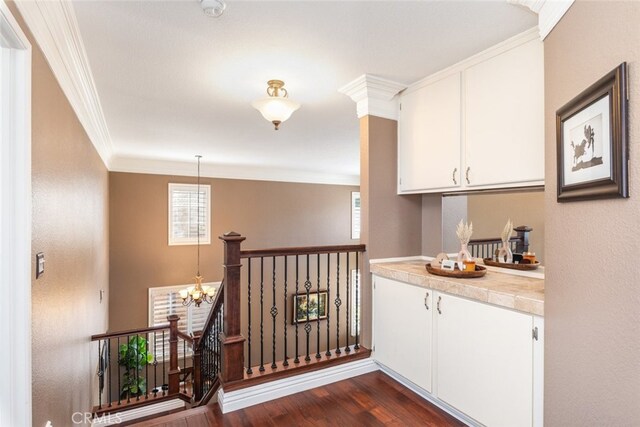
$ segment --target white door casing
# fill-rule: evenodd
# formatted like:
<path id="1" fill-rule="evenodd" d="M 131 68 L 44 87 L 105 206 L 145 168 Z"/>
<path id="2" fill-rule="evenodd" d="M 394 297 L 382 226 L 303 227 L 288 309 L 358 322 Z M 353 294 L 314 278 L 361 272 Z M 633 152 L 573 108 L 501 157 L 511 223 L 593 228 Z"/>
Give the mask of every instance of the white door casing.
<path id="1" fill-rule="evenodd" d="M 0 376 L 5 381 L 0 390 L 0 426 L 32 426 L 31 364 L 31 149 L 31 45 L 5 3 L 0 0 L 0 293 L 8 297 L 0 299 L 0 333 L 4 340 L 0 354 Z"/>

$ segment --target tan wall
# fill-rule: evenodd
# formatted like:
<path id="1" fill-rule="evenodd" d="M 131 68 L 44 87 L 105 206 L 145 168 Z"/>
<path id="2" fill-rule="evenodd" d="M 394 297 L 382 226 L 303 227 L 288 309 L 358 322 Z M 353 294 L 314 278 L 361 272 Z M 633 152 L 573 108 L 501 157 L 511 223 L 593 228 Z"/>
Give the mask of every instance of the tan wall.
<path id="1" fill-rule="evenodd" d="M 368 261 L 370 259 L 419 255 L 422 249 L 422 195 L 397 196 L 397 121 L 371 116 L 366 116 L 360 119 L 360 158 L 362 210 L 362 228 L 361 241 L 368 246 L 363 278 L 363 301 L 371 301 L 372 297 Z M 363 331 L 362 336 L 364 345 L 370 346 L 371 304 L 363 302 Z"/>
<path id="2" fill-rule="evenodd" d="M 545 40 L 546 185 L 545 197 L 546 249 L 545 318 L 545 425 L 549 427 L 560 426 L 637 425 L 640 415 L 640 299 L 637 261 L 640 245 L 639 213 L 640 163 L 638 159 L 638 142 L 640 127 L 640 2 L 596 2 L 577 1 Z M 556 168 L 555 111 L 623 61 L 629 62 L 629 125 L 630 147 L 629 180 L 631 199 L 591 201 L 560 204 L 556 202 L 557 173 Z"/>
<path id="3" fill-rule="evenodd" d="M 257 249 L 277 247 L 344 244 L 358 244 L 358 240 L 351 240 L 350 217 L 351 191 L 358 191 L 358 187 L 221 179 L 203 179 L 202 183 L 212 185 L 212 244 L 201 246 L 201 273 L 206 281 L 218 281 L 222 279 L 222 266 L 223 244 L 217 237 L 230 230 L 240 233 L 248 239 L 243 244 L 243 249 Z M 110 278 L 111 292 L 109 329 L 113 331 L 146 326 L 148 322 L 147 304 L 149 287 L 176 285 L 191 283 L 196 271 L 196 246 L 167 246 L 167 183 L 195 183 L 197 178 L 189 177 L 120 173 L 110 173 Z"/>
<path id="4" fill-rule="evenodd" d="M 544 238 L 545 234 L 544 213 L 544 191 L 534 192 L 511 193 L 501 194 L 480 194 L 467 196 L 467 215 L 468 221 L 472 222 L 474 231 L 473 238 L 486 238 L 499 237 L 508 219 L 512 219 L 514 226 L 525 225 L 530 226 L 533 230 L 530 235 L 530 251 L 535 252 L 539 260 L 544 263 Z"/>
<path id="5" fill-rule="evenodd" d="M 108 173 L 84 131 L 53 75 L 45 59 L 12 2 L 9 7 L 33 46 L 32 69 L 32 164 L 33 210 L 32 253 L 44 252 L 46 259 L 46 273 L 37 280 L 32 276 L 32 318 L 33 426 L 43 426 L 48 419 L 56 426 L 72 425 L 72 413 L 92 410 L 92 381 L 96 380 L 97 352 L 92 350 L 89 336 L 106 330 L 108 297 L 100 304 L 99 291 L 108 289 Z"/>

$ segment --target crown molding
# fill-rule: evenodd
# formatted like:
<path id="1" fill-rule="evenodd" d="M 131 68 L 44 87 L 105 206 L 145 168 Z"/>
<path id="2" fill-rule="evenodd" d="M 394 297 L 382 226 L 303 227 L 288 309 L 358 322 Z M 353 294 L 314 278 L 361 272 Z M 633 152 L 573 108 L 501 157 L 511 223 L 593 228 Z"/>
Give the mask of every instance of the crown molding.
<path id="1" fill-rule="evenodd" d="M 407 85 L 378 77 L 368 74 L 364 74 L 351 82 L 338 89 L 339 92 L 348 96 L 357 104 L 357 114 L 358 118 L 371 115 L 394 120 L 398 120 L 398 100 L 396 96 L 399 92 L 407 87 Z"/>
<path id="2" fill-rule="evenodd" d="M 360 175 L 342 174 L 334 174 L 318 171 L 251 165 L 212 164 L 202 163 L 201 168 L 201 176 L 212 178 L 269 181 L 317 184 L 345 185 L 360 186 Z M 197 176 L 195 162 L 140 158 L 119 156 L 113 156 L 109 170 L 113 172 L 120 172 L 165 175 L 188 176 Z"/>
<path id="3" fill-rule="evenodd" d="M 16 4 L 21 14 L 48 62 L 59 84 L 91 141 L 105 165 L 109 169 L 113 149 L 111 140 L 89 64 L 72 3 L 67 0 L 16 0 Z"/>
<path id="4" fill-rule="evenodd" d="M 540 39 L 543 41 L 568 10 L 574 2 L 574 0 L 507 0 L 508 3 L 522 6 L 528 8 L 538 15 L 538 26 Z"/>

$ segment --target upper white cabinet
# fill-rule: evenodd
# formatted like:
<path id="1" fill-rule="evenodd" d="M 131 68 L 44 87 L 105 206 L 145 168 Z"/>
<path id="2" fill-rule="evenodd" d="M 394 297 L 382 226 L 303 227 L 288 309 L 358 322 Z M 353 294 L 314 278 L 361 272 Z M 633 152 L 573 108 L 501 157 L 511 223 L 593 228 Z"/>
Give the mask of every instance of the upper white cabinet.
<path id="1" fill-rule="evenodd" d="M 469 186 L 479 186 L 524 183 L 544 180 L 544 85 L 543 44 L 538 40 L 533 40 L 471 67 L 465 70 L 465 122 L 466 166 L 469 170 L 468 177 L 465 168 L 465 184 Z"/>
<path id="2" fill-rule="evenodd" d="M 401 94 L 398 124 L 398 193 L 421 193 L 539 185 L 544 184 L 544 63 L 543 46 L 535 31 L 529 31 L 506 41 L 479 54 L 410 86 Z"/>
<path id="3" fill-rule="evenodd" d="M 430 189 L 452 189 L 460 186 L 461 156 L 460 134 L 461 124 L 461 73 L 455 73 L 432 84 L 414 90 L 403 95 L 400 105 L 398 126 L 399 140 L 410 142 L 399 144 L 399 191 L 418 191 Z"/>

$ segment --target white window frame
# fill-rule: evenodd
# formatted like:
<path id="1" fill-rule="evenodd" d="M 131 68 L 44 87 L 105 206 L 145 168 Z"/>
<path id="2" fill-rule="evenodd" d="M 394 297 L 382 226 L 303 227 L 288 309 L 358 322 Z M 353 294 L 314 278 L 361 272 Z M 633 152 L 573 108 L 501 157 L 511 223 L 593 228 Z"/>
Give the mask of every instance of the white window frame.
<path id="1" fill-rule="evenodd" d="M 174 237 L 173 230 L 173 213 L 172 196 L 173 192 L 177 190 L 197 192 L 198 184 L 191 184 L 169 183 L 168 186 L 168 246 L 183 245 L 194 245 L 198 244 L 197 236 L 193 237 L 181 238 Z M 200 184 L 200 191 L 205 193 L 204 218 L 201 218 L 204 229 L 200 237 L 200 245 L 207 245 L 211 243 L 211 185 Z"/>
<path id="2" fill-rule="evenodd" d="M 361 197 L 360 192 L 351 192 L 351 239 L 355 240 L 360 239 L 361 227 Z"/>

